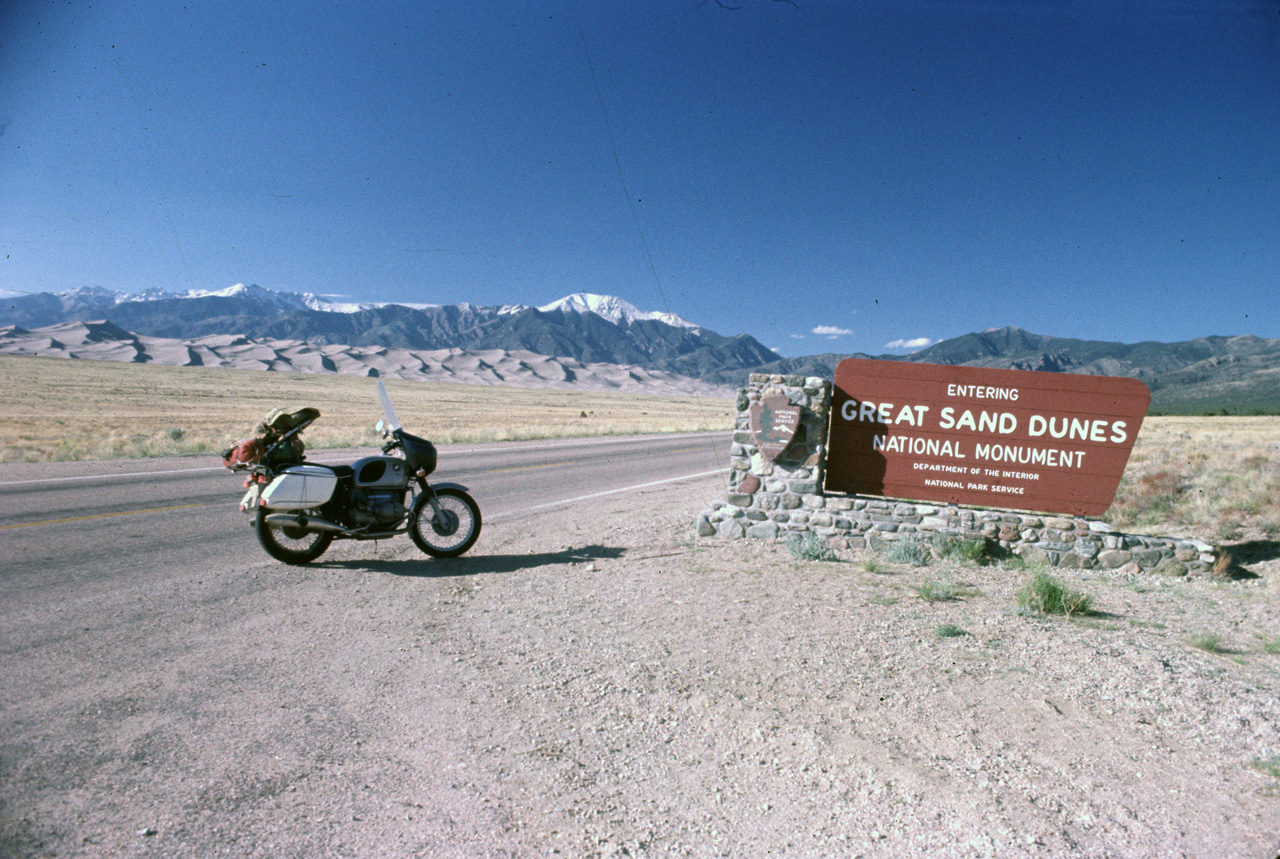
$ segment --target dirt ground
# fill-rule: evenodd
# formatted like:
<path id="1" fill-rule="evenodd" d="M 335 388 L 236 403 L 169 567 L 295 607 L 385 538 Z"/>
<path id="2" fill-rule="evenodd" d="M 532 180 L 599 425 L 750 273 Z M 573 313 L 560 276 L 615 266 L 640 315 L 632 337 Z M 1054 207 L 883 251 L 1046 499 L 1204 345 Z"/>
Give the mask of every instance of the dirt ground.
<path id="1" fill-rule="evenodd" d="M 453 562 L 423 562 L 407 541 L 335 550 L 315 567 L 294 571 L 256 557 L 139 594 L 97 595 L 91 606 L 66 605 L 66 637 L 10 652 L 7 685 L 32 694 L 3 704 L 0 738 L 4 856 L 855 857 L 1275 857 L 1280 850 L 1280 565 L 1274 547 L 1231 582 L 1061 571 L 1064 581 L 1093 595 L 1096 614 L 1075 620 L 1021 616 L 1014 596 L 1030 573 L 985 566 L 898 567 L 871 553 L 828 562 L 795 560 L 784 545 L 694 539 L 692 520 L 722 488 L 711 479 L 664 486 L 488 526 L 473 555 Z M 81 609 L 97 618 L 92 653 L 77 639 Z M 950 587 L 959 598 L 929 601 L 919 595 L 924 583 Z"/>

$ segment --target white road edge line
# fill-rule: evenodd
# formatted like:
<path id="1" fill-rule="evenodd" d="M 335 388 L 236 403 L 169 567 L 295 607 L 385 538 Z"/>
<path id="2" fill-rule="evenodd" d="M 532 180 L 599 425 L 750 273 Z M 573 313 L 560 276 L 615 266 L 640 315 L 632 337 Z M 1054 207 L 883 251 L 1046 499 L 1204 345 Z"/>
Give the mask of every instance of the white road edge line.
<path id="1" fill-rule="evenodd" d="M 129 472 L 81 475 L 51 478 L 38 478 L 34 479 L 0 482 L 0 487 L 44 483 L 91 480 L 118 479 L 176 474 L 191 474 L 212 471 L 225 471 L 225 467 L 201 467 L 199 468 L 144 472 Z"/>
<path id="2" fill-rule="evenodd" d="M 715 475 L 723 474 L 723 468 L 715 470 L 679 476 L 575 497 L 541 504 L 523 507 L 518 510 L 504 511 L 485 517 L 487 521 L 514 516 L 533 511 L 566 505 L 620 493 L 632 491 L 670 483 Z"/>

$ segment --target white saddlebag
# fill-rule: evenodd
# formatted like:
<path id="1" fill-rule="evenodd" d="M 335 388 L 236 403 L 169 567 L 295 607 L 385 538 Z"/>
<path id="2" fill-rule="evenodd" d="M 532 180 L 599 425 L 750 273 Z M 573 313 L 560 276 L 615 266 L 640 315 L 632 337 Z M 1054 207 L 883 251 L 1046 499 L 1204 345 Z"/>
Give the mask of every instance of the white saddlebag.
<path id="1" fill-rule="evenodd" d="M 316 465 L 289 466 L 289 470 L 277 477 L 262 493 L 261 504 L 273 510 L 305 509 L 319 507 L 330 500 L 338 481 L 336 474 L 329 468 Z"/>

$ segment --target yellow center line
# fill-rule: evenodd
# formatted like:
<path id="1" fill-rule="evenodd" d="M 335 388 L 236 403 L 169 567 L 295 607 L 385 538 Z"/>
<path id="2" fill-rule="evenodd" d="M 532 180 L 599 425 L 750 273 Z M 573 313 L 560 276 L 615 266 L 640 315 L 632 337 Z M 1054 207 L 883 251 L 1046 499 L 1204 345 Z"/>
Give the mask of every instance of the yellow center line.
<path id="1" fill-rule="evenodd" d="M 492 474 L 516 471 L 536 469 L 574 465 L 574 462 L 567 461 L 565 462 L 547 463 L 541 464 L 506 468 L 489 470 L 485 473 Z"/>
<path id="2" fill-rule="evenodd" d="M 0 530 L 6 530 L 15 528 L 62 524 L 99 519 L 162 512 L 208 506 L 208 504 L 186 504 L 175 506 L 98 514 L 58 519 L 0 525 Z"/>

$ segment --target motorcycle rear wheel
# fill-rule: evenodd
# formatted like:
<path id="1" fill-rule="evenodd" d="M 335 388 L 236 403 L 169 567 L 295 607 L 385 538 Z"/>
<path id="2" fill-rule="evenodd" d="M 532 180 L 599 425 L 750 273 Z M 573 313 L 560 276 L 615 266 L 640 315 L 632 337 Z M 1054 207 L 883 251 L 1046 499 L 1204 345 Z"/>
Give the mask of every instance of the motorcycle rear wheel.
<path id="1" fill-rule="evenodd" d="M 272 557 L 284 563 L 294 565 L 304 565 L 314 560 L 324 553 L 333 541 L 333 534 L 329 532 L 307 532 L 300 528 L 269 525 L 266 521 L 268 511 L 264 508 L 259 508 L 255 525 L 256 534 L 264 550 Z"/>
<path id="2" fill-rule="evenodd" d="M 473 546 L 480 534 L 482 521 L 478 504 L 464 491 L 450 487 L 444 487 L 435 491 L 440 513 L 437 517 L 425 492 L 419 494 L 415 500 L 409 515 L 409 535 L 421 551 L 433 557 L 444 558 L 460 556 Z"/>

